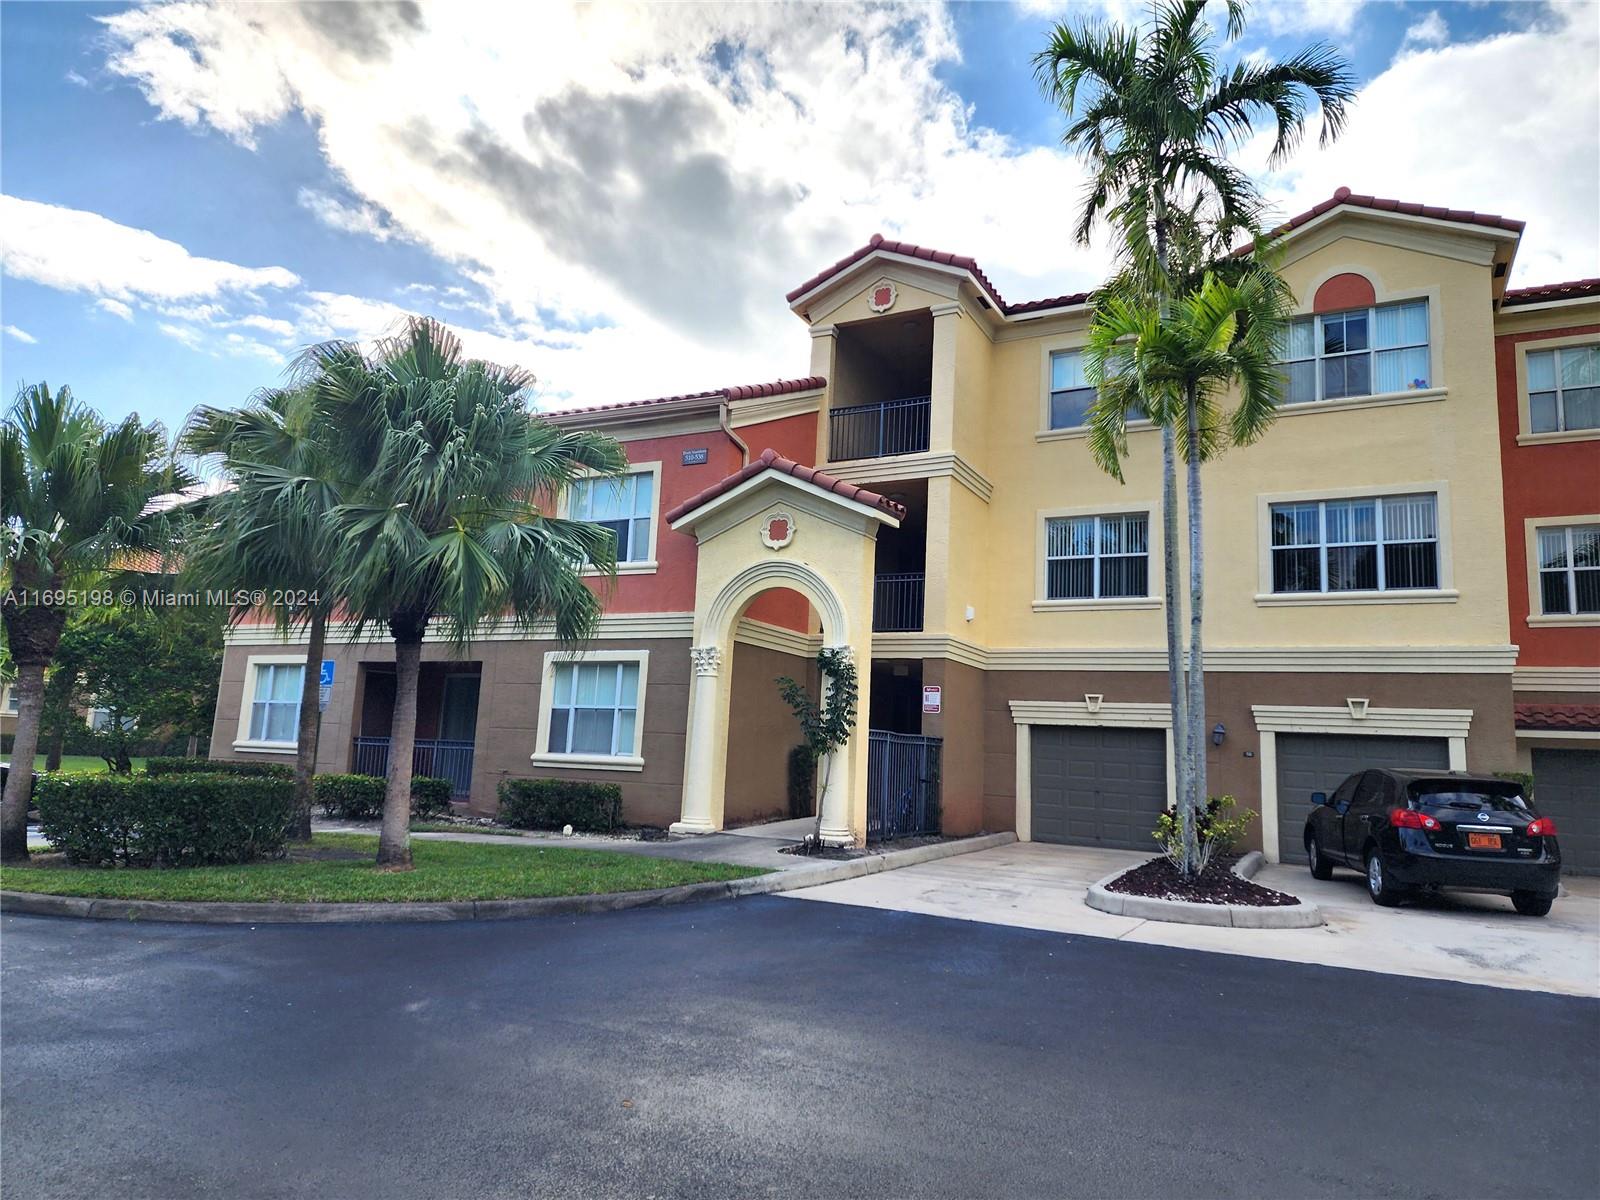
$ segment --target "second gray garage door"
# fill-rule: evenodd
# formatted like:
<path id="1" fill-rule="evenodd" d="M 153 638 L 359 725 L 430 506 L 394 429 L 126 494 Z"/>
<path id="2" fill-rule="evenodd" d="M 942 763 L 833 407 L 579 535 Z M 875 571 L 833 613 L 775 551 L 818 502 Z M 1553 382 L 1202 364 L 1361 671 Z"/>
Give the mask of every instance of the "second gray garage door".
<path id="1" fill-rule="evenodd" d="M 1564 874 L 1600 874 L 1600 751 L 1583 749 L 1536 749 L 1532 751 L 1534 783 L 1533 803 L 1538 812 L 1555 820 Z"/>
<path id="2" fill-rule="evenodd" d="M 1283 862 L 1306 862 L 1303 839 L 1305 822 L 1312 807 L 1310 797 L 1316 790 L 1330 795 L 1345 778 L 1358 771 L 1374 768 L 1448 769 L 1448 744 L 1446 739 L 1312 734 L 1278 734 L 1277 739 L 1277 796 L 1280 858 Z"/>
<path id="3" fill-rule="evenodd" d="M 1037 841 L 1155 851 L 1152 835 L 1158 815 L 1166 806 L 1166 735 L 1164 731 L 1112 728 L 1032 726 L 1031 837 Z"/>

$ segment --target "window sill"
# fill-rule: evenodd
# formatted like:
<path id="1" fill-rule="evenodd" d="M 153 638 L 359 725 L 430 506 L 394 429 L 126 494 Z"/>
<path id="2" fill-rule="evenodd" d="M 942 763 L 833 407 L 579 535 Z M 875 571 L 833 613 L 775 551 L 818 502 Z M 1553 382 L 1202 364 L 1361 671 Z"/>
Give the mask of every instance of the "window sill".
<path id="1" fill-rule="evenodd" d="M 1447 399 L 1448 392 L 1446 387 L 1431 387 L 1363 396 L 1280 404 L 1276 410 L 1278 417 L 1301 415 L 1316 412 L 1339 411 L 1440 401 Z"/>
<path id="2" fill-rule="evenodd" d="M 1037 443 L 1056 441 L 1081 440 L 1088 437 L 1090 433 L 1090 426 L 1078 426 L 1069 428 L 1037 430 L 1034 436 Z M 1153 430 L 1158 427 L 1150 421 L 1141 419 L 1127 422 L 1126 432 L 1133 433 Z"/>
<path id="3" fill-rule="evenodd" d="M 1123 598 L 1035 600 L 1031 605 L 1034 612 L 1059 612 L 1113 610 L 1150 610 L 1162 608 L 1162 600 L 1154 597 L 1131 597 Z"/>
<path id="4" fill-rule="evenodd" d="M 1600 429 L 1582 429 L 1577 430 L 1536 433 L 1520 432 L 1516 438 L 1517 445 L 1522 446 L 1571 443 L 1600 440 Z"/>
<path id="5" fill-rule="evenodd" d="M 296 743 L 267 742 L 261 741 L 237 740 L 232 743 L 232 747 L 235 751 L 255 753 L 267 753 L 293 755 L 297 753 L 298 748 Z"/>
<path id="6" fill-rule="evenodd" d="M 1454 589 L 1420 589 L 1403 591 L 1354 591 L 1327 593 L 1257 593 L 1254 598 L 1257 606 L 1270 607 L 1285 606 L 1368 605 L 1453 603 L 1459 599 L 1459 591 Z"/>
<path id="7" fill-rule="evenodd" d="M 578 770 L 594 770 L 628 772 L 641 772 L 644 767 L 643 757 L 544 753 L 535 753 L 530 756 L 530 762 L 537 766 L 563 767 Z"/>
<path id="8" fill-rule="evenodd" d="M 658 563 L 656 560 L 617 563 L 615 574 L 619 576 L 631 575 L 654 574 L 658 569 Z M 585 568 L 580 571 L 580 575 L 584 577 L 604 577 L 606 572 L 593 568 Z"/>
<path id="9" fill-rule="evenodd" d="M 1552 614 L 1530 615 L 1527 619 L 1527 624 L 1532 627 L 1579 627 L 1600 625 L 1600 613 L 1585 613 L 1583 614 Z"/>

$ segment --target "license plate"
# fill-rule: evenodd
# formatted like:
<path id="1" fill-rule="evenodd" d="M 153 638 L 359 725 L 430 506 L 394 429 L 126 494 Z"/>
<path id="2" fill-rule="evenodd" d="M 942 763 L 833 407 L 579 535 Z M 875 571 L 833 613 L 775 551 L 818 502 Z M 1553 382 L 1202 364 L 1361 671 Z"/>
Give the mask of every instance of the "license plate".
<path id="1" fill-rule="evenodd" d="M 1495 833 L 1468 832 L 1467 837 L 1467 844 L 1469 849 L 1488 850 L 1500 850 L 1502 846 L 1501 834 Z"/>

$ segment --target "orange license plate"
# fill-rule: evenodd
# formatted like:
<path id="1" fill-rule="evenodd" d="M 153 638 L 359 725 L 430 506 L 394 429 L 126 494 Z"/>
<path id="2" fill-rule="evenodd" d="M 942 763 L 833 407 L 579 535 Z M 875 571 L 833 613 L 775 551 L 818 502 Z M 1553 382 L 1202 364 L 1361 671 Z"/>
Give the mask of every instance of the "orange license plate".
<path id="1" fill-rule="evenodd" d="M 1502 848 L 1501 836 L 1497 833 L 1489 833 L 1469 832 L 1467 836 L 1468 848 L 1486 850 L 1498 850 Z"/>

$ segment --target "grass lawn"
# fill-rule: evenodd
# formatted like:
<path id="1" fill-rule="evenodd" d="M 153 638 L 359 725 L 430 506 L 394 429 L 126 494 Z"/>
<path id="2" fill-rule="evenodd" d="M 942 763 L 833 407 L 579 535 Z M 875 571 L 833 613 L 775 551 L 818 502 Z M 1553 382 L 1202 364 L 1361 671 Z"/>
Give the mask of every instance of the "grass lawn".
<path id="1" fill-rule="evenodd" d="M 108 770 L 105 761 L 97 756 L 85 755 L 63 755 L 59 769 L 63 773 L 103 773 Z M 42 772 L 46 769 L 46 755 L 38 754 L 35 760 L 35 770 Z M 131 760 L 134 771 L 143 771 L 146 762 L 144 758 L 135 757 Z"/>
<path id="2" fill-rule="evenodd" d="M 436 901 L 559 896 L 644 890 L 708 881 L 723 881 L 768 873 L 764 869 L 657 858 L 619 852 L 549 847 L 413 841 L 414 870 L 388 873 L 374 867 L 377 837 L 352 834 L 317 834 L 310 854 L 323 857 L 237 866 L 170 869 L 95 869 L 46 864 L 0 868 L 0 888 L 51 894 L 122 899 L 351 902 Z"/>
<path id="3" fill-rule="evenodd" d="M 468 833 L 507 837 L 522 837 L 525 831 L 504 827 L 476 826 L 445 822 L 414 821 L 408 826 L 411 833 Z"/>

